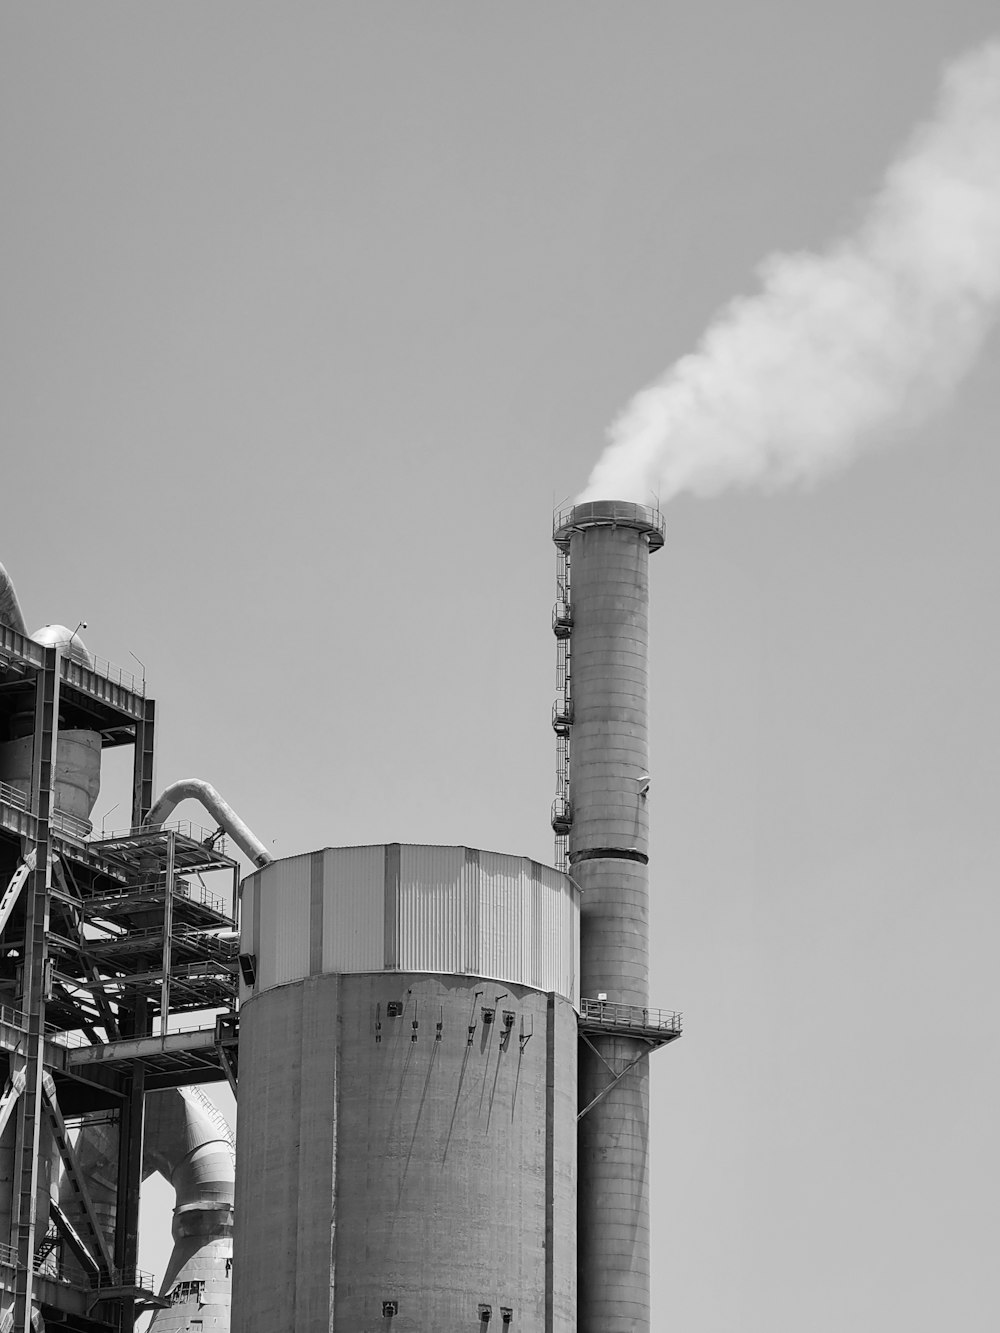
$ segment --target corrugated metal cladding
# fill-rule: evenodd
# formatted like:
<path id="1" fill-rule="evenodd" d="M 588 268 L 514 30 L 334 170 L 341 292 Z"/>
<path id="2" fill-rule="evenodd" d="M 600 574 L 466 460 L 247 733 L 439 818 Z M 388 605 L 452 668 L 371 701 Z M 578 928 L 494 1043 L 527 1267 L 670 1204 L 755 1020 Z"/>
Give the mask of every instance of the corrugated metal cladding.
<path id="1" fill-rule="evenodd" d="M 258 991 L 320 973 L 351 973 L 385 970 L 483 976 L 551 991 L 579 1003 L 579 893 L 565 874 L 528 859 L 467 848 L 391 844 L 384 846 L 332 848 L 274 862 L 246 879 L 242 887 L 241 952 L 256 954 Z"/>

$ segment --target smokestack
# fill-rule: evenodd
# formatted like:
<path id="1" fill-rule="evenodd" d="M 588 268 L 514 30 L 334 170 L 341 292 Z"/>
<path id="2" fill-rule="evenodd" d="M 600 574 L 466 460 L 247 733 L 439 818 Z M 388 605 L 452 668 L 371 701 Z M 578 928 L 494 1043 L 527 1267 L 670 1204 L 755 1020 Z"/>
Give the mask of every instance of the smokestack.
<path id="1" fill-rule="evenodd" d="M 648 1039 L 625 1034 L 634 1018 L 635 1028 L 650 1027 L 648 903 L 648 559 L 664 542 L 660 512 L 632 502 L 598 501 L 578 504 L 555 519 L 554 538 L 563 563 L 569 648 L 560 648 L 566 678 L 563 705 L 571 725 L 567 788 L 553 816 L 557 833 L 567 833 L 569 873 L 582 891 L 581 980 L 584 1015 L 596 1001 L 596 1016 L 614 1015 L 606 1025 L 582 1026 L 579 1079 L 578 1236 L 578 1333 L 647 1333 L 649 1325 Z M 622 1076 L 611 1085 L 611 1071 Z"/>

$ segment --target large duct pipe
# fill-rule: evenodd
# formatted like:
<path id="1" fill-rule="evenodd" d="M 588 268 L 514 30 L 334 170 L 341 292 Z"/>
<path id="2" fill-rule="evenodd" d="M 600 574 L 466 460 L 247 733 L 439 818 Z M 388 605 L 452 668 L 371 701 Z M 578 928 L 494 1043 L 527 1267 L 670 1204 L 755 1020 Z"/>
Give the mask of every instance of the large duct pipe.
<path id="1" fill-rule="evenodd" d="M 215 789 L 207 782 L 197 779 L 181 779 L 169 785 L 161 794 L 147 815 L 145 825 L 156 829 L 165 822 L 178 804 L 185 799 L 194 799 L 199 801 L 250 860 L 258 867 L 267 866 L 274 859 L 261 842 Z"/>
<path id="2" fill-rule="evenodd" d="M 26 625 L 13 582 L 4 567 L 0 564 L 0 623 L 7 625 L 22 635 L 27 635 Z"/>
<path id="3" fill-rule="evenodd" d="M 230 1328 L 230 1316 L 235 1145 L 232 1131 L 213 1102 L 195 1086 L 152 1092 L 145 1098 L 143 1179 L 158 1171 L 175 1189 L 172 1229 L 174 1244 L 159 1291 L 171 1302 L 168 1308 L 157 1312 L 149 1327 L 151 1333 L 181 1333 L 201 1324 L 220 1333 Z M 87 1178 L 92 1202 L 109 1239 L 115 1225 L 118 1131 L 104 1121 L 81 1125 L 75 1143 L 76 1156 Z M 60 1190 L 67 1215 L 76 1222 L 81 1214 L 73 1191 L 65 1181 Z"/>
<path id="4" fill-rule="evenodd" d="M 582 891 L 581 944 L 581 995 L 645 1009 L 648 1005 L 649 944 L 648 937 L 648 556 L 664 543 L 660 515 L 642 506 L 617 501 L 580 504 L 556 521 L 555 541 L 568 554 L 572 616 L 571 657 L 572 734 L 569 787 L 572 815 L 569 842 L 570 872 Z M 608 1087 L 609 1067 L 617 1072 L 637 1062 L 579 1121 L 578 1193 L 579 1333 L 649 1333 L 648 1074 L 644 1042 L 608 1033 L 580 1046 L 579 1094 L 581 1110 Z"/>
<path id="5" fill-rule="evenodd" d="M 217 1108 L 197 1087 L 183 1087 L 173 1092 L 153 1093 L 146 1098 L 144 1176 L 157 1169 L 174 1187 L 176 1194 L 172 1228 L 174 1245 L 160 1289 L 172 1301 L 169 1309 L 156 1313 L 149 1333 L 182 1333 L 203 1323 L 205 1329 L 229 1330 L 230 1320 L 235 1145 L 232 1132 Z"/>

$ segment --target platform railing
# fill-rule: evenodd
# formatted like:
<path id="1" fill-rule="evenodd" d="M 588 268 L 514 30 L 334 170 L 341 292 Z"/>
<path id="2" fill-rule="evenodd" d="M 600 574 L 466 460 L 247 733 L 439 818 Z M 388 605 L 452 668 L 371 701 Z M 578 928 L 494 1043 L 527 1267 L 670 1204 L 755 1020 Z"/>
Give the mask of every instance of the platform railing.
<path id="1" fill-rule="evenodd" d="M 211 892 L 202 884 L 178 878 L 174 888 L 175 896 L 205 907 L 227 919 L 232 919 L 227 900 L 220 895 Z M 113 890 L 94 895 L 103 905 L 147 897 L 151 899 L 163 898 L 165 891 L 163 882 L 119 885 Z"/>
<path id="2" fill-rule="evenodd" d="M 51 823 L 53 828 L 79 840 L 83 840 L 89 837 L 92 827 L 89 821 L 83 820 L 64 811 L 55 809 L 52 814 Z M 30 803 L 27 793 L 11 784 L 0 782 L 0 803 L 30 814 Z"/>
<path id="3" fill-rule="evenodd" d="M 0 1006 L 0 1021 L 10 1026 L 21 1028 L 26 1028 L 26 1020 L 23 1012 L 5 1004 Z"/>
<path id="4" fill-rule="evenodd" d="M 28 810 L 29 804 L 27 794 L 20 789 L 0 781 L 0 801 L 19 809 Z"/>
<path id="5" fill-rule="evenodd" d="M 678 1012 L 630 1005 L 598 999 L 581 999 L 581 1017 L 592 1023 L 602 1024 L 615 1029 L 629 1028 L 660 1031 L 680 1034 L 682 1026 L 682 1014 Z"/>
<path id="6" fill-rule="evenodd" d="M 145 678 L 108 660 L 92 653 L 88 649 L 89 669 L 99 676 L 139 697 L 145 697 L 146 685 Z M 68 664 L 75 660 L 64 656 L 63 661 Z"/>
<path id="7" fill-rule="evenodd" d="M 87 1034 L 79 1030 L 74 1029 L 68 1030 L 62 1029 L 50 1024 L 45 1024 L 45 1038 L 59 1045 L 70 1048 L 89 1046 L 94 1044 Z"/>
<path id="8" fill-rule="evenodd" d="M 228 841 L 225 835 L 188 820 L 180 820 L 157 826 L 143 825 L 101 833 L 100 838 L 95 838 L 94 842 L 119 842 L 171 831 L 188 838 L 225 856 L 229 856 Z"/>
<path id="9" fill-rule="evenodd" d="M 145 1291 L 156 1291 L 155 1278 L 152 1273 L 136 1268 L 131 1269 L 113 1270 L 111 1274 L 99 1274 L 92 1279 L 91 1289 L 97 1291 L 104 1289 L 136 1288 Z"/>

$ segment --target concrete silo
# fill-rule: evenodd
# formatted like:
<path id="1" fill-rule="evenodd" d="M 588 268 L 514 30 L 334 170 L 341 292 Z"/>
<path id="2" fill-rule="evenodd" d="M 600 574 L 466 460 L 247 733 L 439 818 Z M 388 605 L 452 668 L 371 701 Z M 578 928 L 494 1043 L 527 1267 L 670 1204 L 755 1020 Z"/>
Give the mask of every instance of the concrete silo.
<path id="1" fill-rule="evenodd" d="M 233 1326 L 242 1333 L 288 1328 L 345 1333 L 390 1328 L 399 1333 L 450 1333 L 489 1326 L 573 1333 L 576 1327 L 576 1129 L 579 894 L 565 874 L 521 858 L 460 847 L 388 846 L 328 849 L 275 862 L 246 879 L 243 885 L 241 955 L 244 983 L 241 1023 Z"/>

